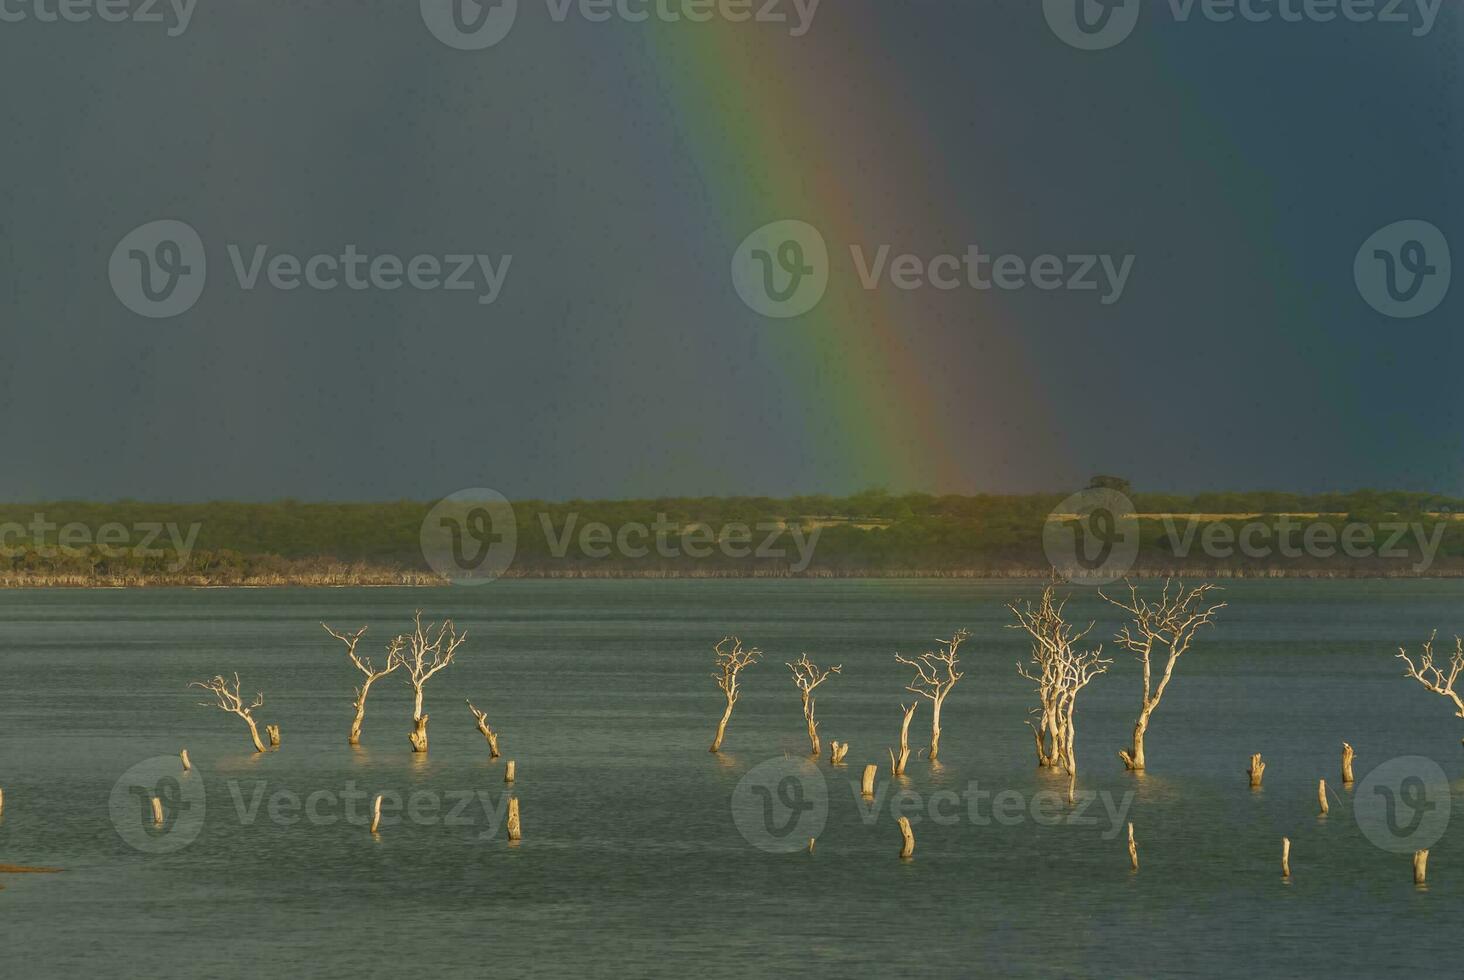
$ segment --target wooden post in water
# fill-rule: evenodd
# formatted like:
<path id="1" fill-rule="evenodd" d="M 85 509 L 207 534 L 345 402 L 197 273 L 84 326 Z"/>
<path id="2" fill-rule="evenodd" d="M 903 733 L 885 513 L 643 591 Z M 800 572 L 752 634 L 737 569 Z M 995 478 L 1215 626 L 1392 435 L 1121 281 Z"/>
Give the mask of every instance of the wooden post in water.
<path id="1" fill-rule="evenodd" d="M 504 782 L 508 784 L 514 783 L 516 775 L 516 766 L 514 760 L 509 760 L 506 765 Z"/>
<path id="2" fill-rule="evenodd" d="M 1250 788 L 1255 789 L 1261 788 L 1263 776 L 1265 768 L 1265 764 L 1262 760 L 1262 754 L 1256 753 L 1251 756 L 1250 766 L 1248 770 Z"/>
<path id="3" fill-rule="evenodd" d="M 1342 781 L 1344 786 L 1349 786 L 1354 783 L 1353 764 L 1355 754 L 1353 748 L 1348 743 L 1344 742 L 1342 748 Z"/>
<path id="4" fill-rule="evenodd" d="M 866 799 L 873 799 L 875 794 L 875 779 L 877 771 L 877 765 L 870 764 L 865 767 L 863 774 L 861 789 L 862 796 Z"/>
<path id="5" fill-rule="evenodd" d="M 373 799 L 372 808 L 372 819 L 370 827 L 370 833 L 376 836 L 380 822 L 382 798 L 382 794 L 378 793 Z"/>
<path id="6" fill-rule="evenodd" d="M 1134 836 L 1134 826 L 1132 822 L 1127 823 L 1127 844 L 1133 872 L 1137 872 L 1139 868 L 1138 852 Z"/>
<path id="7" fill-rule="evenodd" d="M 901 859 L 909 859 L 913 854 L 915 843 L 913 832 L 908 817 L 901 816 L 898 821 L 903 840 L 902 848 L 900 854 Z"/>
<path id="8" fill-rule="evenodd" d="M 161 802 L 158 797 L 154 796 L 151 799 L 151 808 L 155 826 L 160 827 L 164 824 L 164 817 Z"/>
<path id="9" fill-rule="evenodd" d="M 1415 885 L 1422 886 L 1426 884 L 1427 865 L 1429 854 L 1429 850 L 1421 850 L 1415 852 L 1413 856 L 1413 873 Z"/>
<path id="10" fill-rule="evenodd" d="M 1324 779 L 1320 779 L 1317 793 L 1320 812 L 1320 816 L 1326 816 L 1329 811 L 1328 802 L 1326 796 L 1326 784 Z"/>
<path id="11" fill-rule="evenodd" d="M 185 772 L 191 770 L 191 763 L 187 749 L 186 748 L 180 751 L 180 757 L 183 769 Z"/>
<path id="12" fill-rule="evenodd" d="M 519 801 L 516 797 L 510 799 L 507 820 L 507 837 L 510 842 L 518 842 L 521 838 L 521 829 Z"/>
<path id="13" fill-rule="evenodd" d="M 267 725 L 266 730 L 270 746 L 273 747 L 279 747 L 281 744 L 280 729 L 280 725 Z"/>
<path id="14" fill-rule="evenodd" d="M 1289 863 L 1289 859 L 1291 848 L 1291 842 L 1289 838 L 1283 837 L 1282 858 L 1283 879 L 1290 879 L 1291 873 Z"/>

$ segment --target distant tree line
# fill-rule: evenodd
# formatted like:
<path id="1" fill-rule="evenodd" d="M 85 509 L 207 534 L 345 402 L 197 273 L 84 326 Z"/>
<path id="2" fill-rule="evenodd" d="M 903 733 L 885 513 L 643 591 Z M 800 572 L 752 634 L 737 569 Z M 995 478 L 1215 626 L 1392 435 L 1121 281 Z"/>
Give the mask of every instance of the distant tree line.
<path id="1" fill-rule="evenodd" d="M 1065 494 L 973 495 L 897 494 L 874 489 L 849 496 L 663 498 L 514 502 L 518 546 L 508 575 L 783 575 L 1045 574 L 1049 567 L 1042 543 L 1042 527 Z M 299 502 L 166 504 L 125 501 L 0 504 L 0 585 L 174 582 L 180 584 L 415 583 L 436 580 L 421 551 L 420 532 L 432 502 L 338 503 Z M 1227 527 L 1232 540 L 1250 523 L 1297 515 L 1309 525 L 1329 525 L 1338 538 L 1349 524 L 1370 526 L 1380 544 L 1403 522 L 1437 529 L 1437 550 L 1423 574 L 1464 574 L 1464 499 L 1430 493 L 1364 490 L 1347 493 L 1218 492 L 1189 495 L 1129 493 L 1140 519 L 1140 550 L 1134 573 L 1418 575 L 1418 542 L 1410 532 L 1395 543 L 1412 557 L 1248 555 L 1239 550 L 1219 558 L 1192 544 L 1213 527 Z M 631 524 L 705 530 L 701 554 L 627 553 L 611 544 L 607 554 L 588 554 L 571 542 L 590 523 L 616 530 Z M 812 548 L 806 567 L 800 567 L 789 538 L 796 531 Z M 783 557 L 755 553 L 776 530 Z M 80 545 L 64 540 L 67 525 L 90 530 Z M 1194 533 L 1188 552 L 1175 553 L 1176 532 Z M 173 536 L 138 530 L 163 526 L 195 530 Z M 717 546 L 746 527 L 740 550 Z M 1127 488 L 1118 478 L 1102 477 L 1094 485 Z M 127 530 L 106 540 L 98 529 L 111 526 Z"/>

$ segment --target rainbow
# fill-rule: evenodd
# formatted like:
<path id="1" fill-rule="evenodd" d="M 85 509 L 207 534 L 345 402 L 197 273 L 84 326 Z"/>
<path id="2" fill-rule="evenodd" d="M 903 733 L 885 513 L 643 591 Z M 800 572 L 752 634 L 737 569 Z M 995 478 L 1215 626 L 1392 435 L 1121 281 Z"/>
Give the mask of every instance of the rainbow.
<path id="1" fill-rule="evenodd" d="M 819 64 L 828 46 L 811 44 L 809 38 L 771 37 L 766 24 L 660 24 L 654 28 L 654 59 L 661 84 L 675 110 L 707 192 L 710 235 L 727 260 L 746 235 L 770 221 L 794 217 L 818 227 L 828 244 L 832 271 L 828 292 L 819 306 L 798 320 L 768 321 L 749 311 L 747 322 L 783 375 L 780 382 L 798 388 L 789 404 L 805 404 L 799 432 L 805 448 L 818 447 L 820 479 L 830 485 L 953 492 L 962 489 L 971 471 L 960 423 L 970 406 L 942 405 L 940 387 L 926 377 L 913 347 L 919 327 L 909 321 L 911 313 L 893 311 L 888 289 L 863 290 L 852 269 L 850 243 L 870 244 L 871 227 L 902 228 L 911 218 L 893 210 L 902 202 L 859 186 L 878 174 L 863 173 L 893 146 L 909 151 L 931 141 L 907 111 L 894 105 L 855 104 L 848 87 L 835 82 L 820 88 L 817 108 L 810 104 L 809 79 L 837 79 L 880 61 L 879 51 L 859 49 L 868 40 L 851 37 L 838 65 Z"/>

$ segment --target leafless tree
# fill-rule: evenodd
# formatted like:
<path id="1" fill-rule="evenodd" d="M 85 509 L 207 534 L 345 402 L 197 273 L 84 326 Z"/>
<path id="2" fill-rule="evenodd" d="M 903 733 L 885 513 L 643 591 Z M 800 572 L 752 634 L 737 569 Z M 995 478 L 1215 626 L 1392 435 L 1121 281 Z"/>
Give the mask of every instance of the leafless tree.
<path id="1" fill-rule="evenodd" d="M 811 754 L 815 757 L 820 755 L 821 745 L 817 730 L 818 726 L 815 720 L 815 700 L 812 695 L 814 690 L 833 674 L 841 672 L 841 665 L 821 670 L 815 663 L 811 662 L 805 652 L 797 662 L 786 664 L 792 672 L 793 682 L 800 692 L 803 712 L 811 745 Z"/>
<path id="2" fill-rule="evenodd" d="M 489 745 L 491 759 L 496 759 L 501 755 L 498 746 L 498 733 L 494 731 L 488 723 L 485 712 L 479 709 L 469 700 L 466 703 L 476 722 L 477 728 Z"/>
<path id="3" fill-rule="evenodd" d="M 371 685 L 377 680 L 390 674 L 403 666 L 402 651 L 405 641 L 404 637 L 398 636 L 388 644 L 384 667 L 377 669 L 370 658 L 357 654 L 357 646 L 367 628 L 363 627 L 351 634 L 343 634 L 322 623 L 322 627 L 332 636 L 345 644 L 349 660 L 364 676 L 364 681 L 355 689 L 354 714 L 348 737 L 348 745 L 359 745 L 367 698 Z"/>
<path id="4" fill-rule="evenodd" d="M 413 633 L 399 637 L 406 649 L 401 658 L 408 673 L 408 683 L 414 693 L 413 722 L 415 727 L 408 737 L 414 752 L 422 753 L 428 750 L 427 728 L 429 716 L 423 712 L 423 687 L 429 679 L 452 662 L 457 650 L 467 638 L 466 632 L 459 634 L 451 620 L 446 620 L 439 626 L 432 624 L 423 625 L 421 611 L 415 613 Z"/>
<path id="5" fill-rule="evenodd" d="M 959 647 L 970 635 L 968 630 L 960 629 L 948 640 L 936 639 L 938 650 L 926 652 L 913 659 L 896 654 L 896 662 L 915 668 L 916 675 L 905 689 L 932 702 L 932 718 L 929 757 L 932 762 L 937 761 L 941 732 L 940 721 L 944 701 L 964 673 L 957 670 Z"/>
<path id="6" fill-rule="evenodd" d="M 1017 664 L 1018 674 L 1033 683 L 1039 698 L 1039 706 L 1032 712 L 1037 720 L 1030 722 L 1036 743 L 1039 767 L 1057 767 L 1075 778 L 1076 770 L 1074 718 L 1077 696 L 1092 679 L 1106 671 L 1113 661 L 1102 658 L 1101 649 L 1079 650 L 1079 645 L 1093 627 L 1092 623 L 1079 630 L 1065 620 L 1063 613 L 1066 600 L 1055 600 L 1055 585 L 1048 585 L 1037 604 L 1008 604 L 1018 622 L 1007 627 L 1026 631 L 1032 642 L 1030 665 Z"/>
<path id="7" fill-rule="evenodd" d="M 1126 767 L 1132 771 L 1143 771 L 1146 767 L 1144 740 L 1152 713 L 1159 704 L 1172 678 L 1177 661 L 1190 647 L 1199 629 L 1212 623 L 1216 615 L 1227 604 L 1206 605 L 1209 592 L 1218 587 L 1208 583 L 1186 591 L 1182 583 L 1172 583 L 1167 579 L 1160 594 L 1154 601 L 1143 597 L 1131 583 L 1128 600 L 1116 599 L 1100 593 L 1104 599 L 1127 613 L 1133 620 L 1116 635 L 1116 642 L 1137 655 L 1142 667 L 1143 691 L 1140 711 L 1135 723 L 1130 748 L 1118 752 Z M 1157 684 L 1153 682 L 1153 663 L 1156 657 L 1163 660 L 1163 669 Z"/>
<path id="8" fill-rule="evenodd" d="M 210 706 L 237 715 L 243 719 L 248 726 L 250 736 L 256 752 L 264 752 L 265 748 L 260 738 L 252 711 L 263 706 L 264 700 L 262 693 L 256 693 L 252 702 L 246 706 L 240 695 L 240 681 L 236 672 L 231 682 L 219 674 L 210 680 L 192 682 L 187 686 L 200 688 L 213 694 L 215 702 L 198 702 L 203 706 Z"/>
<path id="9" fill-rule="evenodd" d="M 763 654 L 756 647 L 744 650 L 739 637 L 729 635 L 718 642 L 714 649 L 714 664 L 717 669 L 712 675 L 726 698 L 726 706 L 716 730 L 714 740 L 709 751 L 713 753 L 719 752 L 735 705 L 740 696 L 740 671 L 755 663 Z"/>
<path id="10" fill-rule="evenodd" d="M 902 718 L 900 733 L 900 750 L 897 756 L 893 749 L 888 750 L 891 760 L 891 776 L 904 776 L 910 753 L 909 740 L 909 727 L 920 701 L 914 701 L 907 706 L 901 704 Z"/>
<path id="11" fill-rule="evenodd" d="M 1405 648 L 1400 648 L 1397 656 L 1406 664 L 1405 676 L 1414 679 L 1428 691 L 1450 699 L 1456 709 L 1457 716 L 1464 719 L 1464 698 L 1454 685 L 1464 673 L 1464 639 L 1455 636 L 1455 650 L 1450 659 L 1447 670 L 1436 665 L 1433 649 L 1433 642 L 1437 634 L 1435 630 L 1423 645 L 1419 660 L 1416 664 Z"/>

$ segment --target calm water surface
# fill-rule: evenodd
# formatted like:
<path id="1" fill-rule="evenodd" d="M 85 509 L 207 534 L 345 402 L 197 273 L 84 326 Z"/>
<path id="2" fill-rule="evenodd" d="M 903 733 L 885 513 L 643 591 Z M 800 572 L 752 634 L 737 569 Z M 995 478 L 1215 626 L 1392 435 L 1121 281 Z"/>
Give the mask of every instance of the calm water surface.
<path id="1" fill-rule="evenodd" d="M 1455 956 L 1464 898 L 1464 815 L 1433 848 L 1428 889 L 1413 888 L 1406 858 L 1368 843 L 1340 786 L 1327 819 L 1316 817 L 1316 779 L 1336 781 L 1341 740 L 1357 747 L 1359 777 L 1394 756 L 1428 755 L 1449 773 L 1456 816 L 1464 802 L 1464 726 L 1443 701 L 1403 679 L 1391 653 L 1436 628 L 1464 631 L 1464 582 L 1242 582 L 1226 586 L 1227 611 L 1184 659 L 1150 730 L 1148 775 L 1127 776 L 1117 760 L 1139 697 L 1137 663 L 1108 644 L 1116 665 L 1084 693 L 1078 713 L 1079 785 L 1128 806 L 1141 844 L 1142 872 L 1131 874 L 1120 825 L 1095 803 L 1089 825 L 982 818 L 916 822 L 916 859 L 901 863 L 891 793 L 868 816 L 848 784 L 895 739 L 908 672 L 892 659 L 962 625 L 974 634 L 963 650 L 968 672 L 946 704 L 941 769 L 915 758 L 905 787 L 926 799 L 939 790 L 1038 793 L 1061 785 L 1035 772 L 1025 715 L 1031 696 L 1013 666 L 1026 652 L 1002 605 L 1038 588 L 1013 582 L 500 582 L 478 590 L 34 591 L 0 593 L 0 863 L 61 866 L 61 875 L 0 875 L 0 973 L 19 977 L 486 976 L 1076 975 L 1359 975 L 1436 970 Z M 732 812 L 752 813 L 736 785 L 753 766 L 806 753 L 798 700 L 783 663 L 802 652 L 845 669 L 818 691 L 823 736 L 851 742 L 848 768 L 817 767 L 828 803 L 815 853 L 771 853 L 748 842 Z M 374 655 L 419 606 L 470 631 L 458 660 L 426 686 L 432 752 L 417 759 L 407 750 L 409 691 L 396 674 L 374 687 L 359 750 L 345 744 L 355 672 L 318 623 L 370 627 L 364 646 Z M 129 767 L 189 748 L 206 805 L 171 809 L 161 854 L 128 845 L 113 822 L 109 796 Z M 255 757 L 238 719 L 198 705 L 187 681 L 233 670 L 267 698 L 259 718 L 283 726 L 283 748 Z M 732 631 L 769 654 L 747 674 L 722 759 L 706 751 L 722 701 L 709 675 L 712 643 Z M 485 707 L 517 769 L 525 839 L 510 848 L 499 825 L 503 760 L 490 761 L 463 699 Z M 418 796 L 416 815 L 392 817 L 377 837 L 342 817 L 349 791 Z M 1087 593 L 1069 607 L 1106 639 L 1120 621 Z M 1250 793 L 1242 771 L 1252 751 L 1268 760 L 1264 791 Z M 1293 881 L 1279 879 L 1279 839 L 1293 838 Z M 314 820 L 287 805 L 317 793 Z M 141 833 L 140 799 L 119 811 Z M 930 717 L 923 706 L 912 728 L 920 745 Z"/>

